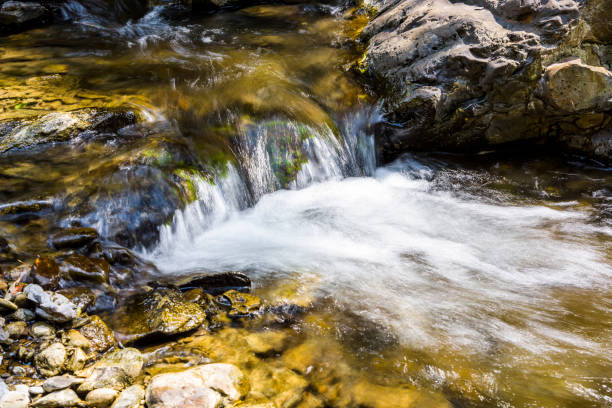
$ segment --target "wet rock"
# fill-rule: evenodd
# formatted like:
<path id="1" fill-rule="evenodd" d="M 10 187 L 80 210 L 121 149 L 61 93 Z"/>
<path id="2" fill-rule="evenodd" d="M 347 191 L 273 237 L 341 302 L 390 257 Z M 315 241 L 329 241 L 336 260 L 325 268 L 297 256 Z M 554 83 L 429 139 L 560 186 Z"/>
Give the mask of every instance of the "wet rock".
<path id="1" fill-rule="evenodd" d="M 99 316 L 90 316 L 90 322 L 78 329 L 79 333 L 85 337 L 90 342 L 92 351 L 99 353 L 107 350 L 115 344 L 115 338 L 113 332 Z"/>
<path id="2" fill-rule="evenodd" d="M 7 318 L 11 320 L 16 320 L 20 321 L 29 322 L 35 319 L 35 313 L 29 309 L 19 308 L 18 310 L 8 316 Z"/>
<path id="3" fill-rule="evenodd" d="M 55 329 L 47 323 L 41 322 L 36 322 L 31 326 L 30 331 L 33 337 L 38 338 L 48 338 L 55 337 Z"/>
<path id="4" fill-rule="evenodd" d="M 63 323 L 70 321 L 77 317 L 78 313 L 77 307 L 65 297 L 59 294 L 45 291 L 38 285 L 33 284 L 27 286 L 23 292 L 27 295 L 28 299 L 37 305 L 36 314 L 47 320 L 54 322 Z"/>
<path id="5" fill-rule="evenodd" d="M 51 243 L 56 249 L 73 248 L 80 248 L 89 244 L 98 239 L 99 235 L 95 229 L 91 228 L 68 228 L 70 229 L 65 229 L 55 234 L 51 238 Z"/>
<path id="6" fill-rule="evenodd" d="M 142 355 L 137 349 L 131 348 L 127 348 L 112 352 L 105 356 L 92 367 L 91 373 L 82 384 L 78 388 L 78 393 L 87 393 L 95 389 L 102 388 L 111 388 L 117 390 L 121 390 L 132 384 L 134 380 L 140 373 L 144 363 L 144 359 Z"/>
<path id="7" fill-rule="evenodd" d="M 237 290 L 230 290 L 221 295 L 217 298 L 217 302 L 221 305 L 229 309 L 228 316 L 235 318 L 250 316 L 260 310 L 261 302 L 259 298 L 253 295 L 236 291 Z"/>
<path id="8" fill-rule="evenodd" d="M 65 368 L 67 372 L 71 372 L 72 373 L 77 372 L 83 369 L 87 361 L 87 355 L 82 348 L 74 347 L 68 347 L 67 350 L 67 359 L 65 364 Z"/>
<path id="9" fill-rule="evenodd" d="M 82 383 L 83 383 L 84 379 L 82 378 L 66 375 L 56 376 L 47 379 L 42 383 L 42 387 L 45 392 L 49 393 L 73 387 Z"/>
<path id="10" fill-rule="evenodd" d="M 10 391 L 6 392 L 0 401 L 0 407 L 5 408 L 27 408 L 30 401 L 28 387 L 25 385 L 16 385 L 14 391 Z"/>
<path id="11" fill-rule="evenodd" d="M 71 288 L 61 289 L 55 292 L 64 296 L 69 299 L 72 303 L 76 305 L 81 312 L 86 312 L 90 306 L 94 304 L 96 300 L 96 296 L 92 290 L 86 287 L 73 287 Z"/>
<path id="12" fill-rule="evenodd" d="M 129 387 L 122 391 L 112 405 L 111 408 L 137 408 L 145 396 L 145 391 L 142 385 L 134 385 Z"/>
<path id="13" fill-rule="evenodd" d="M 0 299 L 0 312 L 4 313 L 17 311 L 18 310 L 18 306 L 12 302 L 8 300 L 1 298 Z"/>
<path id="14" fill-rule="evenodd" d="M 181 289 L 201 288 L 210 293 L 219 294 L 233 289 L 241 291 L 250 289 L 251 285 L 251 281 L 249 277 L 241 273 L 233 272 L 226 272 L 217 274 L 201 275 L 194 276 L 187 279 L 180 283 Z"/>
<path id="15" fill-rule="evenodd" d="M 46 289 L 56 289 L 61 276 L 58 263 L 53 259 L 46 257 L 38 257 L 34 263 L 30 275 L 32 280 Z"/>
<path id="16" fill-rule="evenodd" d="M 242 398 L 248 392 L 248 384 L 241 371 L 235 366 L 228 364 L 208 364 L 177 373 L 160 374 L 152 378 L 146 390 L 146 403 L 149 408 L 197 408 L 214 407 L 236 401 Z"/>
<path id="17" fill-rule="evenodd" d="M 76 330 L 72 329 L 62 334 L 62 341 L 64 345 L 79 348 L 86 350 L 90 348 L 92 344 L 88 339 Z"/>
<path id="18" fill-rule="evenodd" d="M 129 342 L 143 339 L 147 337 L 173 335 L 193 330 L 201 326 L 206 321 L 206 313 L 199 305 L 188 302 L 179 290 L 172 288 L 156 288 L 146 293 L 137 295 L 127 300 L 125 304 L 116 313 L 112 324 L 119 339 Z"/>
<path id="19" fill-rule="evenodd" d="M 45 376 L 49 377 L 57 375 L 62 371 L 66 357 L 66 349 L 61 343 L 57 342 L 50 345 L 38 353 L 35 358 L 35 365 L 39 373 Z"/>
<path id="20" fill-rule="evenodd" d="M 0 8 L 0 22 L 1 24 L 18 26 L 41 19 L 48 14 L 48 10 L 42 5 L 36 2 L 14 1 L 6 1 Z"/>
<path id="21" fill-rule="evenodd" d="M 117 130 L 136 122 L 136 115 L 132 112 L 123 112 L 103 111 L 92 109 L 83 109 L 69 112 L 54 112 L 43 116 L 34 121 L 22 124 L 8 131 L 0 141 L 0 153 L 5 153 L 13 150 L 20 149 L 56 142 L 66 142 L 78 136 L 85 131 L 100 132 Z"/>
<path id="22" fill-rule="evenodd" d="M 110 266 L 106 260 L 102 259 L 91 259 L 79 254 L 71 254 L 63 260 L 61 268 L 63 272 L 70 276 L 73 279 L 77 281 L 90 281 L 100 283 L 104 283 L 108 282 Z"/>
<path id="23" fill-rule="evenodd" d="M 287 335 L 285 332 L 277 331 L 265 331 L 267 332 L 253 333 L 249 334 L 246 338 L 247 344 L 252 351 L 257 354 L 265 354 L 282 352 L 286 346 L 287 342 Z"/>
<path id="24" fill-rule="evenodd" d="M 51 208 L 53 204 L 51 201 L 37 200 L 32 200 L 28 201 L 21 201 L 4 204 L 0 206 L 0 216 L 14 215 L 18 215 L 32 213 L 36 213 L 48 208 Z"/>
<path id="25" fill-rule="evenodd" d="M 105 408 L 111 405 L 115 400 L 118 395 L 118 391 L 113 389 L 107 388 L 102 388 L 93 390 L 86 395 L 86 401 L 90 407 L 99 408 Z"/>
<path id="26" fill-rule="evenodd" d="M 265 365 L 258 365 L 252 372 L 250 376 L 252 387 L 249 395 L 256 398 L 266 400 L 272 400 L 274 406 L 298 406 L 304 395 L 308 382 L 303 377 L 284 367 L 273 367 Z"/>
<path id="27" fill-rule="evenodd" d="M 5 328 L 6 332 L 8 333 L 10 338 L 17 339 L 23 337 L 27 335 L 28 329 L 27 324 L 23 321 L 17 321 L 7 325 Z"/>
<path id="28" fill-rule="evenodd" d="M 63 390 L 54 392 L 47 395 L 34 401 L 31 406 L 35 408 L 64 408 L 80 406 L 82 405 L 82 401 L 81 401 L 76 393 L 71 389 L 65 389 Z"/>

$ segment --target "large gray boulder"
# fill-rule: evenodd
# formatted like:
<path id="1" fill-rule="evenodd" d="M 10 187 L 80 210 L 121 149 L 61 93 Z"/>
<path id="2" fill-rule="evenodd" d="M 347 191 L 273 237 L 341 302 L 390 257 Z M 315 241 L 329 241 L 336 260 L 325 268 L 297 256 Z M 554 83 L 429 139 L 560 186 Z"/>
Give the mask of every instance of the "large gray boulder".
<path id="1" fill-rule="evenodd" d="M 448 0 L 372 0 L 367 5 L 377 15 L 364 30 L 364 37 L 370 41 L 360 66 L 382 98 L 386 122 L 379 133 L 383 157 L 390 157 L 409 149 L 475 149 L 523 140 L 534 140 L 572 147 L 600 157 L 610 157 L 612 132 L 612 104 L 611 39 L 609 17 L 612 13 L 612 3 L 608 0 L 466 0 L 453 2 Z"/>

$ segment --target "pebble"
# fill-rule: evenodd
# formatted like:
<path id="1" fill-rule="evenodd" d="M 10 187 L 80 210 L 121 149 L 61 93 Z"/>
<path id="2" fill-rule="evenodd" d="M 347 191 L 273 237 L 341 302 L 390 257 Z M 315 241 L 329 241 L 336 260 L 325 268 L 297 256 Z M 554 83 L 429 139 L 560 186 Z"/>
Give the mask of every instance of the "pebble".
<path id="1" fill-rule="evenodd" d="M 72 387 L 76 385 L 80 384 L 85 380 L 82 378 L 66 375 L 58 376 L 51 377 L 46 380 L 42 383 L 42 388 L 48 393 Z"/>

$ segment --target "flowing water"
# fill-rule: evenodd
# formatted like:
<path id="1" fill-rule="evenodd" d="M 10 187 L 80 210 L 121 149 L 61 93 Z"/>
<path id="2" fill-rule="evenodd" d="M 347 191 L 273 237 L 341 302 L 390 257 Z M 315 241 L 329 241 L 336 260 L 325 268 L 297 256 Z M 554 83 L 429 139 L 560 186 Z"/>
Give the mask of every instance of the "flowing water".
<path id="1" fill-rule="evenodd" d="M 612 170 L 599 163 L 545 154 L 406 155 L 378 168 L 371 126 L 381 118 L 349 70 L 362 51 L 353 39 L 366 20 L 346 7 L 323 5 L 259 6 L 201 17 L 170 16 L 164 7 L 155 8 L 139 20 L 116 24 L 75 1 L 65 4 L 63 11 L 73 22 L 2 39 L 0 81 L 4 88 L 0 106 L 1 119 L 27 119 L 44 113 L 88 107 L 136 109 L 148 125 L 149 133 L 126 143 L 116 140 L 79 141 L 6 156 L 1 165 L 3 201 L 49 199 L 59 216 L 0 223 L 4 234 L 34 248 L 44 247 L 46 224 L 84 222 L 111 237 L 116 225 L 136 224 L 153 208 L 170 221 L 162 224 L 153 242 L 130 241 L 168 277 L 198 272 L 241 271 L 251 276 L 257 291 L 264 298 L 276 289 L 294 284 L 298 299 L 312 309 L 295 332 L 322 350 L 335 343 L 341 352 L 326 354 L 328 368 L 347 364 L 346 378 L 364 378 L 381 386 L 412 387 L 458 406 L 539 407 L 612 407 Z M 172 188 L 162 188 L 169 174 L 179 177 L 188 192 L 186 200 L 171 200 Z M 436 397 L 417 406 L 434 406 Z M 147 158 L 145 171 L 136 157 Z M 86 197 L 87 205 L 75 205 L 80 197 Z"/>

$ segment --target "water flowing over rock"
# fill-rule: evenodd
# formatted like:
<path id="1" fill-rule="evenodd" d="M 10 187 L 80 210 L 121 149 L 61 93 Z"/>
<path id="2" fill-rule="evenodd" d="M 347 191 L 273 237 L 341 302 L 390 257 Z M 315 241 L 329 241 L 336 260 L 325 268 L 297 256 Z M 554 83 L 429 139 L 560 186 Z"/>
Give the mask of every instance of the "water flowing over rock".
<path id="1" fill-rule="evenodd" d="M 417 148 L 475 149 L 522 140 L 533 140 L 572 148 L 604 158 L 610 157 L 612 93 L 609 28 L 600 22 L 612 13 L 610 2 L 605 0 L 555 2 L 531 1 L 527 2 L 476 0 L 453 2 L 446 0 L 369 2 L 378 14 L 364 30 L 364 36 L 369 39 L 369 46 L 360 66 L 383 97 L 387 121 L 380 131 L 383 157 L 391 158 L 399 152 Z"/>

